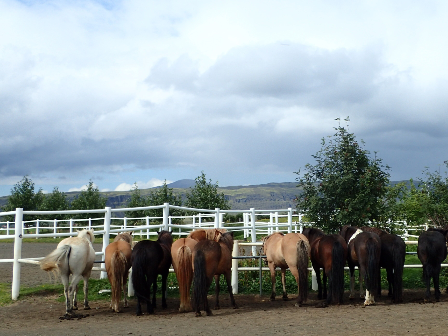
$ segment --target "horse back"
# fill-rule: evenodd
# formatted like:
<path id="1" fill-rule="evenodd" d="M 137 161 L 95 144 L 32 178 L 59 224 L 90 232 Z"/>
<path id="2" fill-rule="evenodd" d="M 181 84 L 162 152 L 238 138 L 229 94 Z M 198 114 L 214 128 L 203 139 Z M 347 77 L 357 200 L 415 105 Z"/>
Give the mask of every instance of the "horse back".
<path id="1" fill-rule="evenodd" d="M 146 240 L 142 240 L 137 243 L 134 247 L 131 254 L 131 264 L 134 269 L 134 265 L 142 267 L 148 267 L 157 268 L 163 258 L 163 250 L 159 243 L 154 241 Z"/>
<path id="2" fill-rule="evenodd" d="M 376 233 L 370 232 L 360 232 L 349 244 L 349 252 L 350 250 L 349 256 L 355 264 L 358 263 L 363 262 L 366 260 L 369 247 L 373 248 L 373 252 L 375 253 L 375 256 L 379 264 L 381 253 L 381 241 L 379 237 Z"/>
<path id="3" fill-rule="evenodd" d="M 417 252 L 418 257 L 423 264 L 429 263 L 434 264 L 439 264 L 443 262 L 447 256 L 447 248 L 445 238 L 443 234 L 437 231 L 425 231 L 420 234 L 418 239 L 418 243 Z"/>
<path id="4" fill-rule="evenodd" d="M 303 234 L 295 233 L 289 233 L 284 236 L 281 245 L 281 249 L 283 257 L 287 265 L 296 265 L 298 261 L 297 249 L 298 243 L 303 241 L 305 247 L 307 251 L 308 257 L 310 256 L 310 245 L 308 239 Z"/>

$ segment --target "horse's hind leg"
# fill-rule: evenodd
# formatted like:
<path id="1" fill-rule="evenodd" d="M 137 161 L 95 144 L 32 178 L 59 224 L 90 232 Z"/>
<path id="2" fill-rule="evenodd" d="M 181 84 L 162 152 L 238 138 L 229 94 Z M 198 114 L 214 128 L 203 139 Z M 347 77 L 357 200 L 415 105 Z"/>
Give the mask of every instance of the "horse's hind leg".
<path id="1" fill-rule="evenodd" d="M 66 305 L 66 312 L 67 314 L 71 314 L 72 312 L 72 302 L 69 291 L 69 276 L 61 274 L 61 280 L 63 284 L 64 288 L 65 301 Z"/>
<path id="2" fill-rule="evenodd" d="M 231 274 L 229 271 L 226 275 L 225 273 L 225 277 L 230 298 L 232 307 L 235 309 L 239 308 L 238 307 L 236 303 L 234 298 L 233 291 L 231 283 Z"/>
<path id="3" fill-rule="evenodd" d="M 350 294 L 349 298 L 352 299 L 356 298 L 355 297 L 355 282 L 354 271 L 354 267 L 349 265 L 350 273 Z"/>
<path id="4" fill-rule="evenodd" d="M 286 281 L 285 277 L 286 269 L 281 269 L 281 279 L 283 291 L 283 297 L 282 295 L 283 300 L 287 300 L 288 298 L 286 290 Z"/>
<path id="5" fill-rule="evenodd" d="M 274 301 L 276 296 L 275 285 L 275 267 L 274 263 L 270 262 L 268 264 L 270 270 L 271 278 L 271 288 L 272 286 L 270 300 L 273 301 Z"/>
<path id="6" fill-rule="evenodd" d="M 435 298 L 438 303 L 440 300 L 440 296 L 441 294 L 439 284 L 440 269 L 441 268 L 437 269 L 433 278 L 435 294 Z"/>
<path id="7" fill-rule="evenodd" d="M 162 275 L 162 308 L 165 309 L 167 308 L 166 296 L 167 282 L 167 278 L 169 273 L 169 269 L 164 273 Z"/>
<path id="8" fill-rule="evenodd" d="M 328 278 L 326 274 L 325 270 L 323 270 L 323 299 L 327 299 L 327 284 Z M 331 297 L 331 292 L 330 295 Z"/>
<path id="9" fill-rule="evenodd" d="M 83 289 L 84 293 L 84 310 L 89 310 L 91 309 L 88 302 L 88 280 L 90 276 L 90 272 L 89 274 L 83 277 L 84 283 Z M 118 307 L 117 308 L 118 310 Z"/>
<path id="10" fill-rule="evenodd" d="M 124 308 L 128 308 L 127 293 L 127 286 L 128 276 L 128 272 L 127 270 L 123 276 L 122 286 L 122 290 L 124 295 Z"/>
<path id="11" fill-rule="evenodd" d="M 214 276 L 215 282 L 215 310 L 219 310 L 220 308 L 219 299 L 220 285 L 219 281 L 220 277 L 220 275 L 216 275 Z"/>

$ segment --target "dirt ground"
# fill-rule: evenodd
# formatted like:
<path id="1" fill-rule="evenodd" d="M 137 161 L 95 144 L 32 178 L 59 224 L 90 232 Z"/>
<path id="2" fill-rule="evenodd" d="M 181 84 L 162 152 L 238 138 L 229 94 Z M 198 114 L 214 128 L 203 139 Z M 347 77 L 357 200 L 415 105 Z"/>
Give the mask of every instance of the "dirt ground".
<path id="1" fill-rule="evenodd" d="M 79 310 L 80 314 L 89 314 L 85 318 L 66 320 L 59 319 L 64 313 L 64 304 L 56 301 L 55 295 L 28 297 L 5 307 L 0 307 L 0 335 L 6 335 L 166 335 L 208 335 L 212 334 L 227 335 L 263 335 L 286 334 L 325 335 L 447 335 L 448 297 L 444 290 L 440 302 L 423 303 L 424 290 L 405 290 L 403 304 L 391 304 L 384 295 L 378 300 L 376 305 L 364 308 L 360 299 L 349 301 L 347 292 L 343 305 L 323 308 L 315 293 L 311 291 L 308 303 L 301 307 L 294 307 L 295 294 L 290 294 L 290 301 L 283 301 L 280 297 L 274 302 L 269 301 L 269 296 L 249 295 L 236 295 L 235 299 L 240 309 L 231 309 L 228 296 L 223 293 L 220 297 L 222 310 L 213 310 L 213 316 L 194 317 L 194 313 L 178 313 L 178 299 L 168 299 L 168 310 L 157 309 L 154 315 L 135 316 L 136 301 L 132 299 L 129 308 L 118 314 L 111 312 L 107 301 L 90 302 L 92 309 L 87 311 Z M 34 285 L 50 281 L 47 275 L 34 265 L 26 265 L 22 269 L 22 285 Z M 24 250 L 23 257 L 32 256 L 43 256 L 55 247 L 51 244 L 30 244 Z M 0 282 L 11 282 L 12 264 L 0 264 Z M 12 244 L 0 244 L 0 258 L 12 258 Z M 102 247 L 96 246 L 97 251 Z"/>

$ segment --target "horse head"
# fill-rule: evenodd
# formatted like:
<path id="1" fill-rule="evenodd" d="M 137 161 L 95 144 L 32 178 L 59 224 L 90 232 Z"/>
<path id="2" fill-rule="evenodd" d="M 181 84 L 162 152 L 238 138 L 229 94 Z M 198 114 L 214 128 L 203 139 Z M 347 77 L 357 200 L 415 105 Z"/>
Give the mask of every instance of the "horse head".
<path id="1" fill-rule="evenodd" d="M 158 233 L 158 239 L 157 241 L 162 244 L 165 244 L 171 246 L 173 242 L 173 240 L 172 233 L 168 231 L 163 230 L 159 232 Z"/>
<path id="2" fill-rule="evenodd" d="M 233 236 L 233 232 L 225 232 L 220 235 L 219 242 L 223 242 L 228 248 L 231 252 L 233 249 L 233 240 L 234 240 Z"/>
<path id="3" fill-rule="evenodd" d="M 89 230 L 85 229 L 81 231 L 78 231 L 78 237 L 80 238 L 84 238 L 88 240 L 92 243 L 94 242 L 95 238 L 94 234 L 94 230 Z"/>

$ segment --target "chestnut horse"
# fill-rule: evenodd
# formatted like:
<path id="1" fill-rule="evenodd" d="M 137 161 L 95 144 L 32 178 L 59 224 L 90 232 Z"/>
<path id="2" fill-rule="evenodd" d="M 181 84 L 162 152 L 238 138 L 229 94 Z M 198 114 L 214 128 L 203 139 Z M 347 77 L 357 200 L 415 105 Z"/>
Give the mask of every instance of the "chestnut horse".
<path id="1" fill-rule="evenodd" d="M 440 300 L 439 278 L 441 269 L 441 264 L 447 256 L 447 230 L 437 229 L 430 229 L 421 233 L 418 239 L 418 245 L 417 252 L 419 260 L 422 262 L 423 268 L 423 277 L 426 287 L 425 302 L 430 300 L 430 282 L 432 277 L 433 281 L 436 301 Z"/>
<path id="2" fill-rule="evenodd" d="M 348 247 L 348 255 L 347 259 L 350 272 L 350 299 L 354 298 L 354 287 L 355 283 L 354 274 L 354 269 L 356 265 L 359 269 L 360 298 L 363 298 L 363 280 L 365 283 L 366 289 L 364 305 L 366 306 L 375 304 L 375 296 L 378 291 L 378 281 L 380 274 L 381 241 L 379 236 L 375 233 L 371 232 L 364 232 L 356 227 L 347 225 L 342 227 L 341 232 L 341 236 L 346 240 Z"/>
<path id="3" fill-rule="evenodd" d="M 406 251 L 406 245 L 403 239 L 395 234 L 391 234 L 378 228 L 372 227 L 362 227 L 361 229 L 364 231 L 377 233 L 381 241 L 381 248 L 380 267 L 385 268 L 386 269 L 388 285 L 388 295 L 394 303 L 399 303 L 403 301 L 402 298 L 403 288 L 402 281 Z M 379 277 L 378 291 L 378 295 L 381 296 L 381 277 Z"/>
<path id="4" fill-rule="evenodd" d="M 275 267 L 281 268 L 281 277 L 283 288 L 283 299 L 287 300 L 286 286 L 285 281 L 285 273 L 287 268 L 289 268 L 297 283 L 298 287 L 298 294 L 296 306 L 301 306 L 303 302 L 306 302 L 308 293 L 308 267 L 310 251 L 310 245 L 308 240 L 303 234 L 297 233 L 292 233 L 284 234 L 280 232 L 276 232 L 263 239 L 263 250 L 266 256 L 271 275 L 272 289 L 270 300 L 275 300 L 276 293 L 275 290 Z"/>
<path id="5" fill-rule="evenodd" d="M 77 294 L 78 284 L 82 277 L 84 284 L 84 309 L 90 309 L 88 302 L 88 283 L 95 258 L 95 252 L 92 246 L 94 239 L 94 230 L 83 230 L 78 232 L 78 236 L 64 239 L 58 244 L 56 249 L 39 262 L 41 269 L 45 271 L 57 271 L 61 277 L 61 280 L 64 286 L 64 292 L 66 304 L 66 316 L 77 316 L 72 310 L 77 310 Z M 70 286 L 69 285 L 70 274 L 72 274 L 72 278 Z"/>
<path id="6" fill-rule="evenodd" d="M 126 286 L 128 278 L 129 270 L 131 266 L 131 255 L 132 251 L 131 247 L 132 241 L 132 235 L 128 233 L 121 233 L 115 238 L 113 242 L 108 245 L 105 250 L 105 266 L 109 281 L 111 285 L 111 306 L 112 310 L 118 313 L 120 311 L 119 304 L 122 290 L 124 294 L 124 308 L 128 307 L 127 296 L 127 286 Z"/>
<path id="7" fill-rule="evenodd" d="M 219 309 L 219 292 L 220 288 L 219 283 L 219 278 L 222 273 L 225 277 L 231 301 L 232 308 L 238 308 L 235 302 L 232 290 L 231 281 L 231 270 L 233 243 L 233 232 L 224 232 L 221 236 L 218 242 L 211 240 L 202 240 L 197 243 L 193 250 L 194 286 L 194 308 L 196 316 L 201 316 L 200 307 L 202 303 L 207 315 L 213 315 L 208 305 L 207 294 L 213 278 L 215 278 L 215 309 Z"/>
<path id="8" fill-rule="evenodd" d="M 187 235 L 187 238 L 189 238 L 193 239 L 197 241 L 206 240 L 204 239 L 212 240 L 218 242 L 222 234 L 226 232 L 226 229 L 219 229 L 213 228 L 211 229 L 197 229 L 191 232 Z"/>
<path id="9" fill-rule="evenodd" d="M 335 234 L 327 235 L 318 228 L 304 228 L 303 233 L 309 240 L 311 251 L 311 262 L 316 275 L 318 286 L 318 299 L 326 299 L 328 304 L 333 303 L 342 304 L 344 289 L 344 269 L 347 257 L 347 244 L 340 234 Z M 321 267 L 323 270 L 323 287 L 321 281 L 320 272 Z M 327 276 L 329 284 L 327 297 Z M 323 296 L 322 293 L 322 286 L 323 288 Z"/>
<path id="10" fill-rule="evenodd" d="M 196 240 L 189 238 L 180 238 L 174 242 L 171 249 L 172 263 L 175 272 L 179 287 L 180 297 L 180 303 L 179 312 L 184 312 L 191 311 L 192 309 L 190 301 L 190 290 L 193 278 L 192 252 L 197 242 Z"/>
<path id="11" fill-rule="evenodd" d="M 132 278 L 134 289 L 138 299 L 137 308 L 137 315 L 142 315 L 141 304 L 144 300 L 147 305 L 147 312 L 151 315 L 156 307 L 157 275 L 162 274 L 162 307 L 166 309 L 166 286 L 169 269 L 171 265 L 171 248 L 173 240 L 170 232 L 165 231 L 161 231 L 157 241 L 144 240 L 137 243 L 133 248 L 131 257 L 132 271 Z M 151 285 L 153 289 L 152 305 L 150 300 L 151 294 Z"/>

